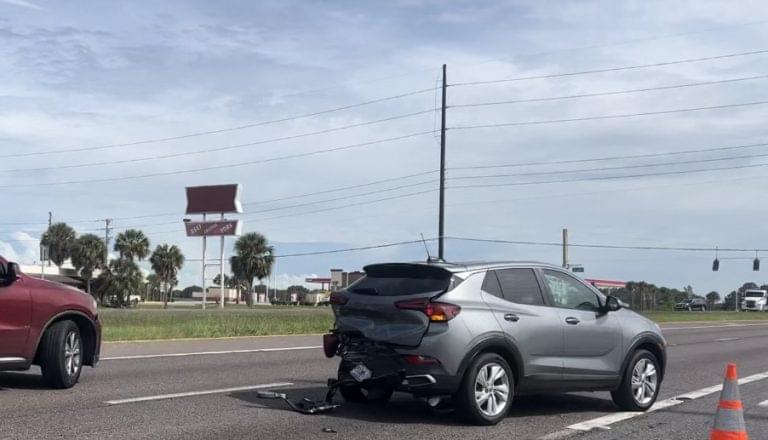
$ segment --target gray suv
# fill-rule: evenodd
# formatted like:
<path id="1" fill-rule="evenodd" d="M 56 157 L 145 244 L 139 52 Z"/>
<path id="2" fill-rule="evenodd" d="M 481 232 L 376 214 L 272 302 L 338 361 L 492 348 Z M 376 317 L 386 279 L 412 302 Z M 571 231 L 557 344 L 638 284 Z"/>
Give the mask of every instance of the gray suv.
<path id="1" fill-rule="evenodd" d="M 516 394 L 573 391 L 610 391 L 615 403 L 623 410 L 642 411 L 651 407 L 658 395 L 666 363 L 666 344 L 659 327 L 655 323 L 624 307 L 616 298 L 605 295 L 561 268 L 541 263 L 519 262 L 480 263 L 375 263 L 364 268 L 366 276 L 342 291 L 332 294 L 330 300 L 336 318 L 333 331 L 324 336 L 325 355 L 341 357 L 338 373 L 339 391 L 346 401 L 386 403 L 395 390 L 426 398 L 433 407 L 448 397 L 454 401 L 458 410 L 473 424 L 494 424 L 504 418 Z"/>

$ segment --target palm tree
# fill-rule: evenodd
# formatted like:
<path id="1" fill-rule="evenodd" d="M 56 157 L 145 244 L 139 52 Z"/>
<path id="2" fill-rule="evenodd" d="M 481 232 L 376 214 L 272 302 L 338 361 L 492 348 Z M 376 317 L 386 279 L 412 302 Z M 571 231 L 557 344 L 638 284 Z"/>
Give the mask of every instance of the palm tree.
<path id="1" fill-rule="evenodd" d="M 253 304 L 253 299 L 252 295 L 254 277 L 260 280 L 268 276 L 271 272 L 274 261 L 274 248 L 268 244 L 267 239 L 262 235 L 258 233 L 249 233 L 240 237 L 235 244 L 235 251 L 237 260 L 231 260 L 232 269 L 245 284 L 247 289 L 246 301 L 250 308 Z"/>
<path id="2" fill-rule="evenodd" d="M 120 306 L 127 304 L 126 300 L 132 294 L 140 293 L 143 285 L 143 275 L 139 267 L 135 262 L 125 259 L 117 259 L 111 261 L 107 268 L 101 273 L 97 279 L 97 291 L 100 297 L 100 300 L 103 304 L 105 296 L 114 296 Z"/>
<path id="3" fill-rule="evenodd" d="M 179 248 L 174 245 L 163 244 L 158 246 L 150 257 L 150 261 L 152 268 L 160 282 L 166 287 L 163 296 L 164 308 L 167 308 L 168 298 L 173 288 L 177 283 L 177 275 L 184 262 L 184 257 Z"/>
<path id="4" fill-rule="evenodd" d="M 132 261 L 137 258 L 140 261 L 144 259 L 149 255 L 150 243 L 148 239 L 142 231 L 133 229 L 129 229 L 117 235 L 114 247 L 114 251 L 118 252 L 121 259 L 127 259 Z"/>
<path id="5" fill-rule="evenodd" d="M 42 236 L 41 241 L 41 245 L 49 247 L 49 257 L 59 269 L 69 257 L 76 238 L 76 234 L 75 230 L 65 223 L 55 223 L 50 226 Z"/>
<path id="6" fill-rule="evenodd" d="M 73 265 L 80 275 L 86 282 L 86 290 L 90 295 L 91 291 L 91 284 L 94 270 L 104 267 L 106 246 L 103 240 L 94 234 L 85 234 L 75 240 L 74 245 L 71 251 L 71 260 Z"/>

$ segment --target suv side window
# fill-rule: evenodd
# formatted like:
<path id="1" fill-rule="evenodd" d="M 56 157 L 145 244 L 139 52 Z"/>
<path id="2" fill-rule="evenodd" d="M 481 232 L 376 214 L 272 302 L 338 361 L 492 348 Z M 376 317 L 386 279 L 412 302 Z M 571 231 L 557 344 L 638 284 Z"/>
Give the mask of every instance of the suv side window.
<path id="1" fill-rule="evenodd" d="M 514 303 L 528 305 L 544 305 L 544 299 L 534 271 L 533 269 L 517 268 L 512 269 L 504 269 L 496 271 L 504 299 Z"/>
<path id="2" fill-rule="evenodd" d="M 555 271 L 546 269 L 542 271 L 543 277 L 551 293 L 555 306 L 572 309 L 587 310 L 599 310 L 600 304 L 597 295 L 587 287 L 575 279 L 565 274 Z"/>
<path id="3" fill-rule="evenodd" d="M 490 270 L 486 272 L 484 280 L 481 289 L 485 292 L 495 296 L 499 298 L 503 298 L 503 296 L 499 282 L 497 277 L 494 271 Z"/>

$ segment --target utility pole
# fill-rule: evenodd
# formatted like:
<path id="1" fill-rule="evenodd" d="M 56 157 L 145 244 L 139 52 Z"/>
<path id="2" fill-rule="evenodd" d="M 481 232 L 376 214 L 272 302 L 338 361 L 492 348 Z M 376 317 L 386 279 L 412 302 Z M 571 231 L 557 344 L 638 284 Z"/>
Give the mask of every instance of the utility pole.
<path id="1" fill-rule="evenodd" d="M 202 281 L 201 285 L 202 289 L 202 310 L 206 310 L 206 302 L 207 298 L 206 291 L 206 253 L 207 239 L 206 235 L 203 235 L 202 252 Z M 207 221 L 206 220 L 206 213 L 202 213 L 203 222 Z"/>
<path id="2" fill-rule="evenodd" d="M 105 267 L 108 265 L 109 261 L 110 235 L 111 227 L 111 219 L 105 219 L 105 248 L 104 261 Z"/>
<path id="3" fill-rule="evenodd" d="M 52 213 L 50 210 L 48 213 L 48 227 L 49 231 L 52 225 Z M 48 256 L 47 255 L 48 263 L 49 268 L 51 265 L 50 257 Z M 43 277 L 44 280 L 44 275 L 42 275 Z"/>
<path id="4" fill-rule="evenodd" d="M 562 231 L 562 267 L 568 270 L 569 266 L 568 245 L 568 229 L 564 228 Z"/>
<path id="5" fill-rule="evenodd" d="M 442 94 L 441 117 L 441 140 L 440 144 L 441 148 L 440 159 L 440 177 L 439 200 L 439 217 L 438 240 L 438 259 L 444 260 L 444 239 L 445 205 L 445 178 L 446 156 L 446 108 L 447 74 L 447 66 L 443 63 L 442 70 Z"/>
<path id="6" fill-rule="evenodd" d="M 220 238 L 220 292 L 220 308 L 223 309 L 225 304 L 224 295 L 225 287 L 224 276 L 225 278 L 224 267 L 225 241 L 223 234 Z M 224 213 L 221 213 L 221 220 L 224 221 Z"/>

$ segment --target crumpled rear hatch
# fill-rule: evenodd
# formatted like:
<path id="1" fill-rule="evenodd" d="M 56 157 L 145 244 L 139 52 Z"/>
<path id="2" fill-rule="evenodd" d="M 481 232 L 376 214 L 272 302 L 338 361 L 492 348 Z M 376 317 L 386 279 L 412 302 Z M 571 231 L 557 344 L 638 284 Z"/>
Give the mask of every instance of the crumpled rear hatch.
<path id="1" fill-rule="evenodd" d="M 341 293 L 347 298 L 346 304 L 333 306 L 336 321 L 335 330 L 342 333 L 358 335 L 373 341 L 403 346 L 418 346 L 429 327 L 429 318 L 423 312 L 416 310 L 406 310 L 398 307 L 398 303 L 427 298 L 433 298 L 447 291 L 451 284 L 452 273 L 441 267 L 423 264 L 403 263 L 374 264 L 364 268 L 366 275 Z"/>

